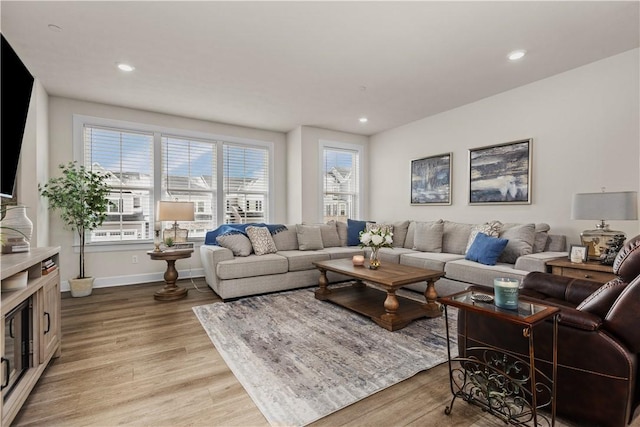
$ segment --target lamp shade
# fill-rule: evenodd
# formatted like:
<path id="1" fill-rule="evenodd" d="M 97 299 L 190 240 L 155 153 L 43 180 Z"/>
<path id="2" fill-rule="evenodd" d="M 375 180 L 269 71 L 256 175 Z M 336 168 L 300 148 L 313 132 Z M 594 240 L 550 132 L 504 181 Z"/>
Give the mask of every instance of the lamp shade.
<path id="1" fill-rule="evenodd" d="M 631 191 L 625 192 L 578 193 L 573 195 L 571 219 L 580 220 L 637 220 L 637 192 Z"/>
<path id="2" fill-rule="evenodd" d="M 159 201 L 157 204 L 157 221 L 194 221 L 194 202 L 165 201 Z"/>

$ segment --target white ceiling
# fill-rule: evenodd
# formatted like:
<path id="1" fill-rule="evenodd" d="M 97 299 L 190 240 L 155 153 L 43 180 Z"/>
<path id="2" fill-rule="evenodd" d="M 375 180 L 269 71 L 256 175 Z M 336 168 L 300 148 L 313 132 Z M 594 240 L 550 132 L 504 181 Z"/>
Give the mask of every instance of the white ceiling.
<path id="1" fill-rule="evenodd" d="M 50 94 L 201 119 L 285 132 L 304 125 L 369 135 L 429 116 L 640 46 L 640 1 L 447 2 L 429 1 L 397 2 L 272 2 L 161 1 L 119 2 L 1 1 L 1 31 Z M 508 62 L 506 54 L 515 49 L 527 49 L 528 55 L 519 62 Z M 114 67 L 120 60 L 136 66 L 135 72 L 127 75 Z M 63 28 L 59 33 L 49 30 L 49 23 Z M 365 114 L 370 121 L 362 125 L 357 119 Z"/>

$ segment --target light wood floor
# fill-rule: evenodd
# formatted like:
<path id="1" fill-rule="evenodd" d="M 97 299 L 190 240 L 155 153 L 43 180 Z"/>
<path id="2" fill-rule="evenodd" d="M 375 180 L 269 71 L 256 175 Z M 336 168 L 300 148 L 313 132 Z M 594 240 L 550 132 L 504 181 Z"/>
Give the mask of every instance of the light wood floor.
<path id="1" fill-rule="evenodd" d="M 111 426 L 116 425 L 153 426 L 268 426 L 267 422 L 220 356 L 192 311 L 192 307 L 220 300 L 200 279 L 195 284 L 205 292 L 198 292 L 188 280 L 180 282 L 181 286 L 190 288 L 187 298 L 171 302 L 157 302 L 152 295 L 162 284 L 152 284 L 96 289 L 90 297 L 72 298 L 63 293 L 62 310 L 62 356 L 51 363 L 13 423 L 18 426 Z M 446 416 L 443 411 L 450 401 L 446 363 L 387 389 L 316 422 L 314 426 L 505 426 L 477 408 L 460 401 L 455 403 L 452 415 Z"/>

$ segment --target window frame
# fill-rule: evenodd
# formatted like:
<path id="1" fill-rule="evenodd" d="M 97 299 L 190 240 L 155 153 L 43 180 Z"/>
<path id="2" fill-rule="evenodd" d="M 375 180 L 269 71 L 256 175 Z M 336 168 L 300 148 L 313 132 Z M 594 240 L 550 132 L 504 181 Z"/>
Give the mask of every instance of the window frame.
<path id="1" fill-rule="evenodd" d="M 136 132 L 150 132 L 154 134 L 153 138 L 154 174 L 152 218 L 151 225 L 155 222 L 155 203 L 161 199 L 162 185 L 162 146 L 161 141 L 163 136 L 175 137 L 210 141 L 216 143 L 216 201 L 217 205 L 216 214 L 216 221 L 218 225 L 223 224 L 225 211 L 224 207 L 223 170 L 223 145 L 228 144 L 265 148 L 269 157 L 268 161 L 269 175 L 266 218 L 274 218 L 275 197 L 274 192 L 275 183 L 274 154 L 274 143 L 269 141 L 176 128 L 172 128 L 149 124 L 77 114 L 72 115 L 72 143 L 73 159 L 80 164 L 84 164 L 84 145 L 83 130 L 85 126 L 108 127 L 116 130 Z M 142 250 L 149 249 L 153 244 L 153 235 L 151 238 L 143 240 L 114 242 L 87 242 L 84 249 L 88 252 L 122 251 L 124 246 L 128 250 Z M 199 244 L 204 241 L 204 237 L 197 237 L 189 240 Z M 79 248 L 79 237 L 74 232 L 74 247 Z"/>
<path id="2" fill-rule="evenodd" d="M 319 142 L 318 177 L 318 186 L 319 202 L 318 213 L 320 222 L 324 222 L 325 215 L 324 196 L 325 198 L 324 181 L 324 154 L 326 150 L 350 151 L 358 154 L 358 166 L 357 177 L 358 181 L 356 210 L 358 218 L 350 218 L 353 219 L 359 219 L 367 217 L 365 195 L 366 186 L 364 166 L 366 163 L 366 150 L 364 145 L 321 139 Z"/>

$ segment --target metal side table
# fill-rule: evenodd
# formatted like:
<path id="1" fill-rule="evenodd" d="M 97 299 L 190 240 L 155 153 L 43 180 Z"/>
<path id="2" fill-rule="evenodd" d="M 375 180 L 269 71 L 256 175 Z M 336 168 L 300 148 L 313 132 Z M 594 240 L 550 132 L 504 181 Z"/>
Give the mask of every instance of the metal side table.
<path id="1" fill-rule="evenodd" d="M 494 305 L 491 293 L 467 290 L 438 299 L 445 311 L 450 385 L 453 396 L 450 405 L 444 410 L 447 415 L 451 413 L 457 397 L 477 406 L 508 423 L 520 426 L 555 426 L 556 402 L 555 389 L 557 370 L 557 360 L 558 308 L 520 299 L 518 309 L 510 310 L 500 308 Z M 492 317 L 502 321 L 523 326 L 523 336 L 528 339 L 529 358 L 523 358 L 507 350 L 489 346 L 468 347 L 465 341 L 466 354 L 452 358 L 447 311 L 448 306 L 456 307 L 465 316 L 470 312 Z M 552 379 L 535 367 L 534 340 L 533 326 L 550 318 L 553 322 L 553 352 Z M 542 408 L 550 409 L 551 419 L 537 411 Z M 465 318 L 464 340 L 468 337 L 467 331 L 468 323 Z"/>

